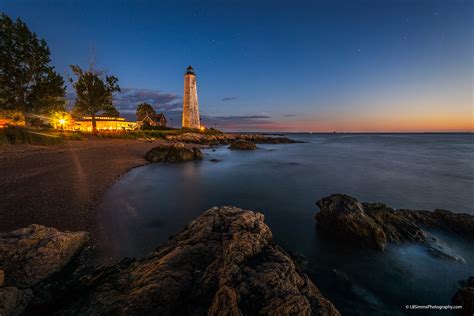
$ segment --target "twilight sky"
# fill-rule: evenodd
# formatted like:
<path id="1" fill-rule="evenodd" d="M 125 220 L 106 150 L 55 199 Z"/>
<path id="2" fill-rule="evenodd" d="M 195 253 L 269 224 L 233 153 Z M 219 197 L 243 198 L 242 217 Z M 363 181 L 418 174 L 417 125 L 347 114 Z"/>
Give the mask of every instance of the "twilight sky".
<path id="1" fill-rule="evenodd" d="M 50 1 L 0 0 L 0 10 L 13 18 L 21 17 L 31 29 L 48 42 L 57 71 L 64 75 L 70 72 L 67 65 L 76 64 L 87 67 L 94 51 L 96 65 L 117 76 L 123 92 L 116 96 L 116 105 L 124 116 L 131 117 L 138 102 L 146 101 L 173 118 L 173 126 L 179 126 L 183 87 L 183 74 L 190 63 L 197 72 L 200 109 L 204 124 L 227 130 L 274 131 L 473 131 L 473 35 L 474 2 L 470 0 L 385 1 L 381 0 L 313 1 L 107 1 Z"/>

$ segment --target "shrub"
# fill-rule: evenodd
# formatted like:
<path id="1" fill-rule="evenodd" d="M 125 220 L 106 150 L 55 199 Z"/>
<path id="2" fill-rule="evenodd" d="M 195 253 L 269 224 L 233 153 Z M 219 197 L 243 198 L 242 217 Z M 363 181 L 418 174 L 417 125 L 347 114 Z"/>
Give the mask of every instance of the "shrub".
<path id="1" fill-rule="evenodd" d="M 37 131 L 29 130 L 25 128 L 13 126 L 5 127 L 1 132 L 4 136 L 0 136 L 1 141 L 5 143 L 14 144 L 20 144 L 43 145 L 47 146 L 50 145 L 56 145 L 62 143 L 63 140 L 59 136 L 49 135 L 45 133 L 41 133 L 41 131 Z"/>

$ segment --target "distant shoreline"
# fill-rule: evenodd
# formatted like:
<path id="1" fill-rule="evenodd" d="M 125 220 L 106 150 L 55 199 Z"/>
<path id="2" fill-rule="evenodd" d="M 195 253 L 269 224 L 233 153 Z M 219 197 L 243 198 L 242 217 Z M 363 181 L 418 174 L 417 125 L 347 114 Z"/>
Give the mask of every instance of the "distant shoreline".
<path id="1" fill-rule="evenodd" d="M 344 134 L 367 135 L 424 135 L 426 134 L 431 135 L 439 135 L 437 134 L 446 135 L 465 135 L 474 134 L 474 130 L 473 132 L 225 132 L 228 133 L 254 134 L 271 135 L 280 135 L 303 134 L 307 134 L 311 135 L 312 134 L 318 135 L 319 134 L 324 135 L 331 134 L 329 135 L 338 134 Z"/>

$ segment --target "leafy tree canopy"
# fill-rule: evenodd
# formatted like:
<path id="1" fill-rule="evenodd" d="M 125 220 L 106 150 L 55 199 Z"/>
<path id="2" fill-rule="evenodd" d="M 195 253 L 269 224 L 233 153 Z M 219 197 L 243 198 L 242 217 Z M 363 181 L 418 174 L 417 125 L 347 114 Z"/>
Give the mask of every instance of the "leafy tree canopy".
<path id="1" fill-rule="evenodd" d="M 36 34 L 30 31 L 25 23 L 18 18 L 15 22 L 2 12 L 0 16 L 0 109 L 10 111 L 21 111 L 25 113 L 46 113 L 55 110 L 64 110 L 66 89 L 63 78 L 58 74 L 50 64 L 50 51 L 44 39 L 39 39 Z"/>
<path id="2" fill-rule="evenodd" d="M 79 114 L 92 116 L 92 120 L 93 130 L 96 131 L 96 125 L 95 116 L 100 112 L 114 114 L 110 116 L 116 116 L 120 115 L 113 105 L 113 92 L 121 92 L 118 82 L 118 77 L 105 75 L 104 71 L 97 71 L 91 68 L 88 70 L 84 70 L 76 65 L 70 65 L 71 69 L 76 77 L 75 81 L 71 78 L 70 80 L 76 93 L 76 97 L 73 110 L 74 113 Z"/>
<path id="3" fill-rule="evenodd" d="M 139 103 L 137 107 L 136 112 L 137 119 L 140 119 L 146 116 L 147 112 L 150 115 L 155 114 L 157 114 L 156 113 L 153 107 L 149 104 L 145 102 L 141 102 L 143 103 Z"/>
<path id="4" fill-rule="evenodd" d="M 109 106 L 105 108 L 102 114 L 105 116 L 114 117 L 118 117 L 120 116 L 120 112 L 114 107 L 113 106 Z"/>

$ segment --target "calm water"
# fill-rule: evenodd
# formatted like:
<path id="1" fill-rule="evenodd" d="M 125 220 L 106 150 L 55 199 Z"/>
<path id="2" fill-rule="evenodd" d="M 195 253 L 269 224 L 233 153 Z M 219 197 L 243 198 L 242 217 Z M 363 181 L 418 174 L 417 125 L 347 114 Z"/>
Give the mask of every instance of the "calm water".
<path id="1" fill-rule="evenodd" d="M 154 164 L 132 170 L 113 186 L 105 196 L 100 208 L 98 220 L 103 229 L 98 256 L 102 260 L 113 260 L 126 256 L 142 256 L 184 228 L 187 223 L 212 206 L 231 205 L 264 213 L 276 241 L 285 248 L 303 254 L 307 259 L 303 267 L 322 291 L 345 314 L 406 314 L 405 305 L 449 304 L 458 286 L 457 281 L 474 274 L 474 245 L 434 232 L 445 244 L 447 250 L 465 259 L 465 263 L 446 261 L 429 256 L 424 247 L 417 245 L 392 246 L 384 253 L 367 250 L 350 249 L 341 244 L 319 239 L 315 227 L 314 216 L 318 209 L 314 202 L 330 193 L 345 193 L 364 201 L 381 201 L 395 208 L 429 209 L 440 208 L 474 214 L 474 148 L 473 135 L 393 134 L 366 135 L 348 134 L 307 134 L 289 136 L 309 143 L 280 145 L 259 145 L 260 150 L 248 152 L 230 151 L 225 147 L 205 150 L 205 161 L 171 165 Z M 214 157 L 221 162 L 209 162 Z"/>

